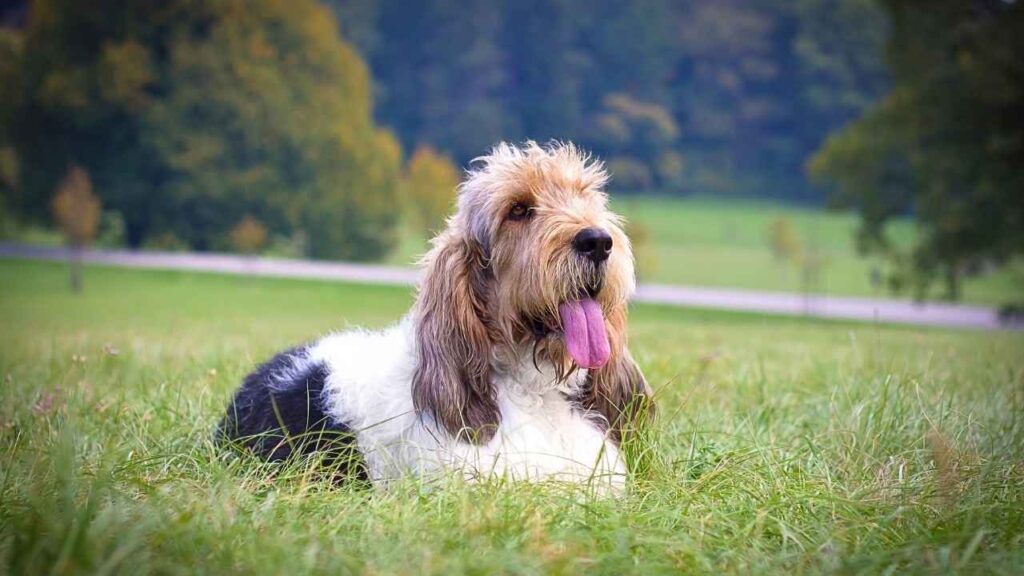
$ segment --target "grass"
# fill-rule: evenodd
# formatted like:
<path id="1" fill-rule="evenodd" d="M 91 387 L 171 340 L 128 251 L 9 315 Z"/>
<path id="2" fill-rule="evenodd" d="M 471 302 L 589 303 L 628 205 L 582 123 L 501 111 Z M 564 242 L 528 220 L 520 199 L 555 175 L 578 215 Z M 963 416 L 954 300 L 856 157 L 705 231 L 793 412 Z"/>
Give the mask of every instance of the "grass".
<path id="1" fill-rule="evenodd" d="M 870 281 L 872 267 L 885 271 L 885 262 L 878 258 L 865 258 L 858 255 L 853 241 L 858 217 L 848 213 L 836 213 L 760 201 L 744 200 L 725 201 L 702 198 L 655 198 L 620 196 L 613 202 L 614 208 L 630 221 L 646 229 L 650 238 L 648 245 L 638 248 L 642 280 L 658 283 L 724 287 L 785 292 L 803 291 L 800 269 L 792 264 L 778 262 L 772 254 L 766 238 L 768 228 L 776 218 L 785 218 L 792 223 L 805 249 L 813 245 L 825 262 L 813 292 L 840 295 L 890 297 L 888 291 L 876 289 Z M 1018 262 L 1006 270 L 966 280 L 962 300 L 970 303 L 996 305 L 1020 298 L 1024 291 L 1024 264 Z M 406 265 L 426 250 L 425 240 L 406 230 L 388 263 Z M 890 233 L 895 243 L 906 246 L 912 242 L 915 232 L 913 221 L 903 220 L 890 224 Z M 935 285 L 932 297 L 940 297 L 941 286 Z"/>
<path id="2" fill-rule="evenodd" d="M 590 501 L 566 486 L 447 483 L 432 492 L 406 481 L 385 492 L 329 484 L 316 475 L 314 464 L 298 462 L 278 470 L 226 453 L 210 443 L 210 433 L 233 389 L 251 365 L 283 347 L 350 324 L 381 326 L 396 319 L 410 304 L 409 290 L 287 280 L 258 280 L 214 275 L 87 268 L 83 296 L 68 294 L 64 268 L 55 264 L 0 261 L 0 573 L 237 573 L 241 574 L 374 573 L 816 573 L 1019 573 L 1024 557 L 1024 340 L 1022 334 L 939 331 L 639 306 L 632 312 L 632 349 L 658 393 L 660 419 L 632 448 L 635 473 L 628 495 L 616 500 Z"/>

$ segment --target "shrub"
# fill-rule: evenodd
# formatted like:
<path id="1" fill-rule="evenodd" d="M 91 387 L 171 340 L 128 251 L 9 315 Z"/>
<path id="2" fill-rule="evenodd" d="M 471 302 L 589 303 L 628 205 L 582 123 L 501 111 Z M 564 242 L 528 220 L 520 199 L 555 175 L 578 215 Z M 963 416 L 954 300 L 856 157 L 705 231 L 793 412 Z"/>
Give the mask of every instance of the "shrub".
<path id="1" fill-rule="evenodd" d="M 778 217 L 771 222 L 766 233 L 768 243 L 776 260 L 780 262 L 787 261 L 796 262 L 800 259 L 801 251 L 801 243 L 795 228 L 789 219 L 782 217 Z"/>
<path id="2" fill-rule="evenodd" d="M 52 210 L 55 222 L 69 245 L 76 248 L 84 247 L 93 241 L 97 232 L 101 211 L 100 200 L 93 194 L 91 180 L 87 172 L 79 166 L 71 166 L 61 184 L 52 202 Z"/>
<path id="3" fill-rule="evenodd" d="M 257 219 L 247 214 L 231 231 L 229 235 L 231 245 L 238 252 L 245 254 L 253 254 L 258 252 L 266 245 L 268 234 L 266 227 Z"/>

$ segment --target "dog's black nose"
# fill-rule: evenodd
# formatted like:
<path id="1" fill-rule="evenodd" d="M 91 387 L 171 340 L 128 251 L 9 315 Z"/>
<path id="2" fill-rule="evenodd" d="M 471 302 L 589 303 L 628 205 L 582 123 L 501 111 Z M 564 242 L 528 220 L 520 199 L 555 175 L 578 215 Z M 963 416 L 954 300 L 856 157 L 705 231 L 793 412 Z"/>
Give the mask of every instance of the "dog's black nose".
<path id="1" fill-rule="evenodd" d="M 604 230 L 597 228 L 587 228 L 578 233 L 573 240 L 573 245 L 577 252 L 587 257 L 596 263 L 600 263 L 604 261 L 609 257 L 613 244 L 613 240 L 609 233 Z"/>

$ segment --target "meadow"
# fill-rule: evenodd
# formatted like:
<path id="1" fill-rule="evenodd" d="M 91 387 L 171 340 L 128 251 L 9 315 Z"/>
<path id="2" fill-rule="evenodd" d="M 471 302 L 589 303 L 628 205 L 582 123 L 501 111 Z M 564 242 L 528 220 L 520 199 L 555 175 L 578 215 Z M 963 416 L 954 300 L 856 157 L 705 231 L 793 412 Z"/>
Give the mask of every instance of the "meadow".
<path id="1" fill-rule="evenodd" d="M 633 224 L 642 228 L 647 240 L 636 247 L 641 281 L 657 283 L 721 287 L 782 292 L 802 292 L 805 288 L 799 266 L 790 262 L 781 262 L 773 255 L 767 233 L 774 220 L 784 219 L 791 224 L 804 254 L 813 251 L 822 263 L 817 281 L 809 288 L 813 293 L 855 296 L 894 297 L 885 287 L 872 285 L 871 268 L 885 272 L 887 264 L 877 256 L 862 256 L 857 253 L 854 239 L 859 220 L 854 214 L 828 211 L 757 200 L 694 198 L 660 198 L 613 194 L 613 208 Z M 1017 262 L 1006 269 L 966 279 L 962 301 L 975 304 L 996 305 L 1019 299 L 1024 292 L 1024 263 Z M 399 246 L 387 262 L 396 265 L 406 265 L 426 250 L 426 240 L 406 228 Z M 916 232 L 913 220 L 891 222 L 889 230 L 894 244 L 905 247 L 911 244 Z M 928 297 L 935 299 L 942 296 L 942 287 L 936 284 Z"/>
<path id="2" fill-rule="evenodd" d="M 1024 335 L 919 329 L 641 306 L 631 312 L 631 347 L 657 393 L 659 416 L 651 428 L 626 447 L 633 476 L 626 496 L 593 501 L 569 486 L 446 482 L 428 489 L 410 480 L 380 492 L 355 484 L 335 485 L 318 475 L 315 461 L 272 468 L 214 445 L 210 435 L 236 383 L 255 363 L 284 347 L 351 325 L 382 326 L 396 320 L 412 302 L 409 289 L 88 267 L 82 296 L 69 293 L 65 268 L 57 263 L 0 262 L 0 573 L 21 574 L 236 574 L 389 573 L 415 574 L 668 573 L 939 573 L 1016 574 L 1024 561 Z"/>

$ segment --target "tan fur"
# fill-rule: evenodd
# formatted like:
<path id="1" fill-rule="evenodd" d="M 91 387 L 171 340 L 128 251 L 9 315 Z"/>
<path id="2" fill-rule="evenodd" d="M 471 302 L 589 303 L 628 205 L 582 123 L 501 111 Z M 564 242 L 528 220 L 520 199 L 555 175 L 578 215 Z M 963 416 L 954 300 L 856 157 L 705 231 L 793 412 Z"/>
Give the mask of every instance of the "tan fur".
<path id="1" fill-rule="evenodd" d="M 416 409 L 431 416 L 450 433 L 481 442 L 490 439 L 500 422 L 491 379 L 492 371 L 506 369 L 523 350 L 532 350 L 565 375 L 574 368 L 561 339 L 551 335 L 535 343 L 531 320 L 559 329 L 559 304 L 578 297 L 584 286 L 598 282 L 603 286 L 595 299 L 604 311 L 612 352 L 608 364 L 589 374 L 589 385 L 581 404 L 602 414 L 611 426 L 613 438 L 618 439 L 635 415 L 629 407 L 651 393 L 626 347 L 627 302 L 635 287 L 632 252 L 619 217 L 609 211 L 603 187 L 608 179 L 602 165 L 570 144 L 554 143 L 544 148 L 530 141 L 521 148 L 502 143 L 477 161 L 460 188 L 457 209 L 423 261 L 426 270 L 415 308 L 417 347 L 420 363 L 412 381 Z M 577 233 L 589 227 L 604 228 L 613 238 L 612 254 L 600 271 L 576 253 L 571 242 Z M 532 207 L 531 217 L 520 221 L 507 218 L 515 201 Z"/>

